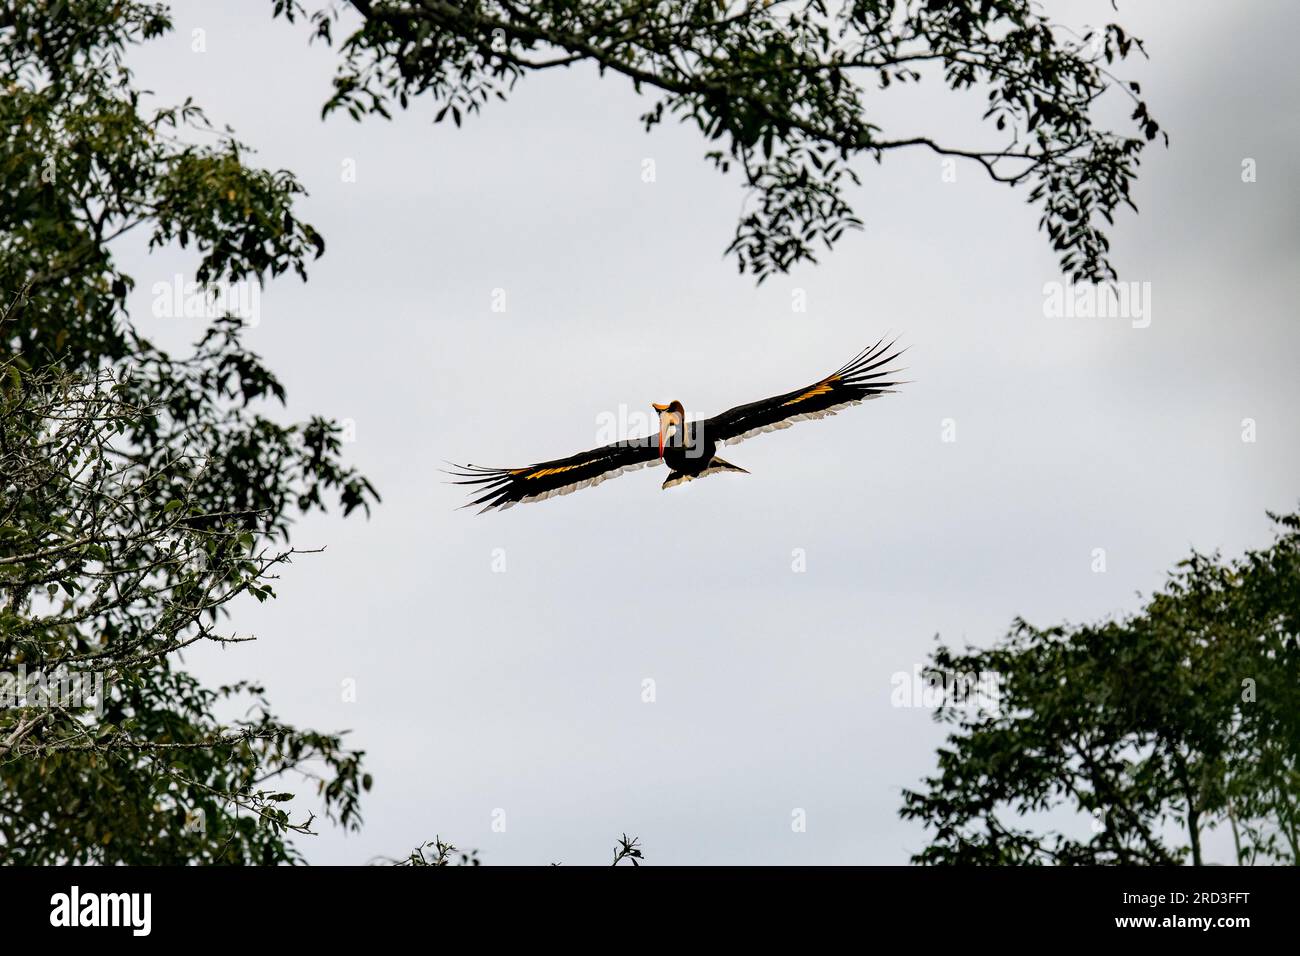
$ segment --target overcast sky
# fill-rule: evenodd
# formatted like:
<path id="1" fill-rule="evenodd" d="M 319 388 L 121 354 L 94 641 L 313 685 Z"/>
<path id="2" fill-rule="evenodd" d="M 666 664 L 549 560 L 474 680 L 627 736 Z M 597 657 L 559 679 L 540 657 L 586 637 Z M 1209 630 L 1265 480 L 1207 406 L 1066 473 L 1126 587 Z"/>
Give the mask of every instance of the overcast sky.
<path id="1" fill-rule="evenodd" d="M 313 863 L 359 863 L 443 835 L 492 863 L 606 862 L 621 831 L 640 836 L 651 863 L 901 863 L 925 844 L 921 830 L 897 819 L 901 791 L 932 771 L 942 733 L 926 710 L 891 707 L 891 675 L 920 665 L 935 642 L 990 644 L 1017 614 L 1044 625 L 1132 612 L 1190 547 L 1233 555 L 1271 540 L 1265 510 L 1292 510 L 1300 490 L 1297 176 L 1300 116 L 1294 53 L 1300 10 L 1290 3 L 1049 4 L 1070 25 L 1118 21 L 1146 40 L 1152 63 L 1128 65 L 1173 144 L 1147 150 L 1135 196 L 1142 214 L 1121 216 L 1111 238 L 1121 278 L 1150 285 L 1150 322 L 1044 316 L 1044 285 L 1062 279 L 1034 208 L 969 165 L 946 183 L 938 157 L 920 150 L 866 165 L 854 201 L 867 225 L 823 261 L 757 287 L 724 257 L 743 195 L 701 158 L 707 146 L 685 126 L 644 133 L 636 119 L 651 101 L 587 68 L 534 77 L 458 131 L 421 102 L 392 122 L 320 118 L 335 55 L 269 14 L 267 0 L 174 3 L 176 31 L 133 56 L 141 83 L 167 102 L 191 96 L 258 150 L 257 163 L 294 170 L 311 192 L 301 209 L 329 243 L 308 284 L 286 277 L 268 286 L 250 342 L 288 386 L 288 418 L 319 413 L 356 423 L 347 454 L 384 495 L 372 518 L 315 517 L 299 523 L 295 545 L 328 548 L 287 568 L 273 603 L 238 605 L 230 627 L 260 640 L 187 658 L 211 682 L 258 677 L 283 718 L 325 730 L 348 728 L 375 778 L 360 835 L 329 830 L 300 842 Z M 813 382 L 888 331 L 903 336 L 912 383 L 896 395 L 731 448 L 726 457 L 749 470 L 660 492 L 663 469 L 643 470 L 570 496 L 478 518 L 437 471 L 444 459 L 514 466 L 576 453 L 598 443 L 601 417 L 675 399 L 702 415 Z M 151 317 L 151 284 L 194 269 L 192 255 L 123 249 L 142 330 L 169 344 L 197 338 L 200 320 Z M 963 131 L 979 105 L 932 85 L 880 106 L 887 133 Z M 1256 160 L 1257 182 L 1242 182 L 1244 159 Z M 505 290 L 506 312 L 492 312 L 494 290 Z M 1255 420 L 1256 441 L 1243 442 L 1243 419 Z"/>

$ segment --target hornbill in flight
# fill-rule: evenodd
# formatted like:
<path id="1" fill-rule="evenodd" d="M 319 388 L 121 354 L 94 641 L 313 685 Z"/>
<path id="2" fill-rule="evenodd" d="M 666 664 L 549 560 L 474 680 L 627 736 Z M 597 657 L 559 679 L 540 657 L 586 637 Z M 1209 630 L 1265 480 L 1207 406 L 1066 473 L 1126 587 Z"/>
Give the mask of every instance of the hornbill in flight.
<path id="1" fill-rule="evenodd" d="M 718 447 L 739 442 L 759 433 L 786 428 L 796 422 L 829 416 L 849 406 L 892 392 L 901 382 L 895 379 L 898 370 L 888 366 L 903 352 L 882 339 L 832 374 L 804 388 L 728 410 L 706 420 L 687 421 L 681 401 L 653 405 L 660 422 L 659 435 L 624 440 L 572 456 L 519 468 L 490 468 L 472 465 L 453 466 L 454 483 L 472 485 L 474 498 L 465 507 L 484 505 L 480 513 L 569 493 L 663 460 L 672 471 L 662 485 L 665 489 L 690 480 L 727 471 L 749 473 L 715 455 Z"/>

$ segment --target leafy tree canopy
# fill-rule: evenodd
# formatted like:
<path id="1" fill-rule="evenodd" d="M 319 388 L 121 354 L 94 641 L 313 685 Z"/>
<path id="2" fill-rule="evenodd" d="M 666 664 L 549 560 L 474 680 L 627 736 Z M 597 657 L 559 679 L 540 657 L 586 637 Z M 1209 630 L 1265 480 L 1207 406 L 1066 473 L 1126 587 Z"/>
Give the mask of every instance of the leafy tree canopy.
<path id="1" fill-rule="evenodd" d="M 944 675 L 995 673 L 1002 677 L 1000 700 L 992 711 L 947 698 L 936 715 L 957 728 L 939 752 L 938 771 L 919 791 L 905 791 L 902 817 L 924 822 L 933 841 L 913 858 L 918 863 L 1051 864 L 1204 864 L 1203 833 L 1218 826 L 1230 829 L 1238 863 L 1300 863 L 1300 517 L 1299 513 L 1275 517 L 1274 545 L 1234 561 L 1193 553 L 1138 615 L 1096 625 L 1038 628 L 1018 620 L 1007 638 L 992 650 L 936 651 L 933 666 Z M 1082 814 L 1079 837 L 1034 826 L 1035 814 L 1064 809 Z"/>
<path id="2" fill-rule="evenodd" d="M 135 458 L 126 435 L 155 409 L 136 406 L 131 387 L 108 372 L 91 381 L 51 367 L 22 373 L 12 361 L 0 370 L 0 594 L 0 787 L 0 851 L 9 862 L 268 863 L 299 860 L 285 833 L 309 831 L 310 819 L 292 820 L 283 805 L 292 795 L 269 784 L 291 769 L 318 779 L 329 817 L 346 825 L 357 822 L 359 793 L 371 783 L 339 736 L 298 730 L 275 719 L 259 686 L 246 682 L 210 690 L 174 664 L 180 652 L 202 641 L 229 643 L 252 639 L 219 629 L 219 611 L 243 593 L 262 601 L 273 595 L 274 569 L 290 560 L 293 550 L 272 547 L 241 513 L 212 512 L 200 494 L 207 462 L 178 443 L 176 459 L 163 471 Z M 218 720 L 218 709 L 243 715 Z"/>
<path id="3" fill-rule="evenodd" d="M 284 836 L 289 822 L 257 784 L 315 759 L 327 812 L 349 825 L 357 824 L 357 796 L 366 781 L 337 737 L 285 727 L 272 717 L 252 684 L 209 691 L 174 666 L 178 649 L 208 637 L 227 602 L 239 594 L 270 595 L 264 578 L 277 561 L 267 542 L 286 539 L 294 515 L 338 501 L 346 514 L 377 499 L 369 483 L 340 461 L 339 427 L 321 418 L 287 426 L 266 415 L 266 404 L 285 398 L 276 377 L 242 343 L 239 320 L 219 318 L 189 355 L 170 356 L 134 330 L 125 305 L 135 280 L 118 266 L 113 249 L 126 234 L 146 236 L 150 249 L 174 243 L 197 254 L 196 278 L 204 283 L 259 282 L 290 271 L 302 277 L 325 243 L 293 210 L 303 188 L 289 172 L 258 169 L 230 130 L 213 127 L 194 103 L 150 106 L 124 62 L 130 46 L 158 37 L 171 27 L 165 5 L 124 0 L 37 0 L 0 9 L 0 367 L 6 376 L 0 444 L 0 671 L 91 670 L 113 678 L 103 724 L 84 714 L 11 707 L 0 710 L 0 855 L 30 862 L 280 861 L 297 858 Z M 216 716 L 239 697 L 254 717 L 230 723 Z M 203 810 L 204 827 L 177 830 L 195 812 Z"/>
<path id="4" fill-rule="evenodd" d="M 461 121 L 509 93 L 526 74 L 587 63 L 656 98 L 641 118 L 647 130 L 673 117 L 696 126 L 716 147 L 705 156 L 721 170 L 739 169 L 750 198 L 729 248 L 740 268 L 762 279 L 815 257 L 860 222 L 846 191 L 860 179 L 853 160 L 913 147 L 979 164 L 995 182 L 1025 187 L 1065 271 L 1074 279 L 1097 281 L 1115 277 L 1104 231 L 1121 205 L 1133 206 L 1129 193 L 1144 145 L 1161 134 L 1135 82 L 1121 82 L 1110 69 L 1143 46 L 1115 23 L 1079 34 L 1049 20 L 1031 0 L 854 0 L 834 4 L 819 0 L 617 0 L 613 2 L 478 0 L 351 0 L 363 23 L 340 40 L 342 59 L 325 112 L 342 109 L 357 119 L 368 112 L 385 116 L 423 93 L 433 100 L 436 121 Z M 978 109 L 989 134 L 978 143 L 955 142 L 937 132 L 888 132 L 872 120 L 874 104 L 892 88 L 926 81 L 986 95 Z M 310 14 L 299 0 L 272 0 L 278 16 L 310 16 L 316 35 L 332 43 L 342 4 L 316 5 Z M 1111 90 L 1127 100 L 1134 129 L 1123 134 L 1097 126 L 1094 107 Z"/>

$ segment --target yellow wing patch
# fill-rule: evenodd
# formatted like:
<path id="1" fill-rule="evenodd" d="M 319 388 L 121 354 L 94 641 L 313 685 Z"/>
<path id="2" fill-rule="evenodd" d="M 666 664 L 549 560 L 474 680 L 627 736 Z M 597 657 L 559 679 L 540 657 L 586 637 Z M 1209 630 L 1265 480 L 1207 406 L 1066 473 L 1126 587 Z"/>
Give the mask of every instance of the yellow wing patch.
<path id="1" fill-rule="evenodd" d="M 565 472 L 583 467 L 592 462 L 582 462 L 577 464 L 552 468 L 542 469 L 525 475 L 525 479 L 535 479 Z"/>
<path id="2" fill-rule="evenodd" d="M 838 380 L 839 376 L 835 375 L 820 382 L 808 391 L 782 404 L 782 407 L 789 406 L 820 395 L 828 393 L 832 391 L 832 387 L 831 383 Z"/>

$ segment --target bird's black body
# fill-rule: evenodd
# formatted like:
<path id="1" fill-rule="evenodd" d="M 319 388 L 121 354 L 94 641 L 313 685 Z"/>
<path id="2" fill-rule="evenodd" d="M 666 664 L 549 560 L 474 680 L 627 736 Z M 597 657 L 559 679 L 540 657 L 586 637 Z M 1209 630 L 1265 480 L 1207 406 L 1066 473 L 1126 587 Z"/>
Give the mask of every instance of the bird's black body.
<path id="1" fill-rule="evenodd" d="M 696 478 L 724 471 L 731 471 L 748 474 L 745 470 L 725 461 L 716 455 L 717 443 L 711 435 L 712 430 L 707 421 L 695 421 L 686 423 L 685 430 L 677 429 L 672 437 L 665 442 L 663 461 L 672 470 L 661 486 L 665 489 Z"/>
<path id="2" fill-rule="evenodd" d="M 830 375 L 804 388 L 727 410 L 706 420 L 687 421 L 681 402 L 654 406 L 660 417 L 660 435 L 624 440 L 566 458 L 515 469 L 467 465 L 453 472 L 463 484 L 474 485 L 480 494 L 469 503 L 483 506 L 484 511 L 568 493 L 662 460 L 671 471 L 663 483 L 664 488 L 723 471 L 748 473 L 716 456 L 717 449 L 763 432 L 786 428 L 797 422 L 832 415 L 845 408 L 893 391 L 895 370 L 887 367 L 901 353 L 880 341 Z"/>
<path id="3" fill-rule="evenodd" d="M 695 476 L 704 471 L 714 458 L 717 446 L 710 436 L 706 423 L 698 421 L 688 422 L 684 441 L 680 431 L 665 442 L 663 460 L 672 471 L 687 475 Z"/>

